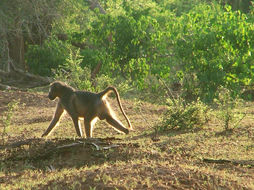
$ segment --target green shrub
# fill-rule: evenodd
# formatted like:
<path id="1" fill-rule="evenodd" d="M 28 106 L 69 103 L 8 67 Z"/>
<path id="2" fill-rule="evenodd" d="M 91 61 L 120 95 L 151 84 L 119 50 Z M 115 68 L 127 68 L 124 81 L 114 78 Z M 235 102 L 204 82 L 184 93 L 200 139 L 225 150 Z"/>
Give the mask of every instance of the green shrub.
<path id="1" fill-rule="evenodd" d="M 8 128 L 11 124 L 11 121 L 13 117 L 14 113 L 18 108 L 20 103 L 20 101 L 15 100 L 13 101 L 9 103 L 8 102 L 7 108 L 7 112 L 6 110 L 0 118 L 0 120 L 3 124 L 1 138 L 2 136 L 2 142 L 3 146 L 5 142 L 5 137 L 8 133 Z"/>
<path id="2" fill-rule="evenodd" d="M 80 53 L 79 49 L 74 52 L 70 48 L 70 52 L 68 57 L 64 63 L 63 65 L 59 66 L 59 68 L 55 70 L 55 77 L 56 79 L 64 81 L 75 88 L 76 88 L 84 90 L 92 91 L 94 90 L 92 86 L 91 75 L 91 71 L 89 68 L 85 67 L 81 67 L 81 64 L 83 60 L 83 58 L 80 54 Z"/>
<path id="3" fill-rule="evenodd" d="M 52 75 L 52 69 L 57 70 L 59 77 L 80 88 L 99 91 L 109 84 L 125 88 L 130 85 L 141 93 L 150 93 L 165 98 L 165 93 L 161 92 L 160 87 L 154 76 L 158 76 L 170 84 L 175 82 L 181 84 L 182 97 L 194 100 L 200 97 L 202 101 L 212 102 L 220 85 L 239 93 L 242 86 L 253 84 L 254 72 L 253 62 L 254 58 L 253 11 L 249 14 L 243 14 L 238 11 L 232 11 L 228 5 L 224 7 L 214 1 L 193 0 L 187 1 L 182 0 L 158 1 L 149 0 L 143 1 L 109 1 L 103 3 L 106 9 L 106 14 L 99 14 L 95 11 L 90 10 L 83 1 L 68 4 L 73 8 L 65 9 L 66 13 L 63 18 L 52 25 L 52 34 L 62 33 L 68 36 L 65 42 L 52 38 L 45 41 L 41 46 L 35 45 L 29 45 L 26 55 L 27 62 L 32 72 L 42 75 Z M 82 47 L 76 60 L 70 57 L 69 50 L 75 46 Z M 99 63 L 101 66 L 96 78 L 90 79 L 91 72 L 97 67 Z M 122 85 L 117 80 L 121 77 L 128 81 Z"/>
<path id="4" fill-rule="evenodd" d="M 209 107 L 207 106 L 199 100 L 188 103 L 181 98 L 177 99 L 173 99 L 175 100 L 173 101 L 170 99 L 168 99 L 168 105 L 167 110 L 164 115 L 163 118 L 162 124 L 160 127 L 161 130 L 178 129 L 184 130 L 189 129 L 193 129 L 202 127 L 208 120 Z"/>
<path id="5" fill-rule="evenodd" d="M 190 11 L 194 6 L 203 2 L 203 0 L 188 0 L 190 1 L 182 0 L 173 0 L 167 1 L 169 0 L 164 0 L 159 3 L 162 7 L 163 8 L 168 9 L 176 13 L 176 15 L 181 15 Z"/>
<path id="6" fill-rule="evenodd" d="M 128 94 L 133 91 L 133 86 L 131 83 L 131 81 L 120 76 L 116 77 L 111 77 L 108 75 L 102 74 L 97 77 L 96 76 L 95 83 L 95 91 L 98 92 L 103 90 L 107 87 L 109 86 L 113 86 L 116 87 L 116 88 L 119 93 L 121 97 L 128 97 Z"/>
<path id="7" fill-rule="evenodd" d="M 176 18 L 175 22 L 171 23 L 168 28 L 171 31 L 170 34 L 178 67 L 178 71 L 182 71 L 183 75 L 182 74 L 179 80 L 181 80 L 185 89 L 196 97 L 200 97 L 206 101 L 212 101 L 216 94 L 218 87 L 222 86 L 239 92 L 240 87 L 243 85 L 248 85 L 253 83 L 253 71 L 254 41 L 253 34 L 254 26 L 246 15 L 239 12 L 235 12 L 227 5 L 224 10 L 220 5 L 214 3 L 212 4 L 201 4 L 195 7 L 188 13 Z"/>
<path id="8" fill-rule="evenodd" d="M 150 70 L 150 61 L 154 54 L 151 52 L 157 38 L 157 31 L 159 30 L 159 26 L 156 20 L 149 15 L 151 9 L 136 2 L 128 2 L 126 1 L 121 4 L 122 14 L 112 14 L 102 15 L 90 25 L 92 26 L 90 34 L 90 39 L 99 51 L 99 53 L 95 51 L 94 55 L 91 52 L 87 51 L 81 53 L 89 55 L 89 59 L 96 61 L 100 60 L 103 63 L 101 72 L 112 77 L 117 77 L 121 75 L 126 78 L 131 78 L 140 89 L 143 89 L 145 79 L 148 75 Z M 133 3 L 137 3 L 137 6 L 133 7 Z M 152 2 L 150 6 L 154 6 Z M 97 55 L 98 57 L 93 56 Z"/>
<path id="9" fill-rule="evenodd" d="M 49 38 L 49 39 L 45 41 L 42 45 L 29 45 L 27 51 L 25 55 L 27 64 L 28 64 L 29 70 L 30 72 L 44 76 L 52 76 L 53 73 L 52 70 L 57 68 L 61 65 L 63 65 L 68 55 L 68 49 L 70 48 L 70 44 L 57 40 L 53 38 Z"/>
<path id="10" fill-rule="evenodd" d="M 104 90 L 106 87 L 114 85 L 115 81 L 115 79 L 111 77 L 110 77 L 107 75 L 101 74 L 103 75 L 98 76 L 95 80 L 96 82 L 96 86 L 95 88 L 97 92 Z"/>
<path id="11" fill-rule="evenodd" d="M 216 112 L 216 117 L 222 122 L 224 130 L 230 130 L 236 127 L 239 123 L 246 115 L 244 111 L 244 109 L 242 109 L 243 101 L 237 97 L 232 97 L 232 93 L 230 90 L 223 87 L 219 87 L 217 94 L 218 92 L 217 98 L 214 99 L 214 102 L 217 107 Z M 240 108 L 241 109 L 236 110 L 236 108 Z"/>

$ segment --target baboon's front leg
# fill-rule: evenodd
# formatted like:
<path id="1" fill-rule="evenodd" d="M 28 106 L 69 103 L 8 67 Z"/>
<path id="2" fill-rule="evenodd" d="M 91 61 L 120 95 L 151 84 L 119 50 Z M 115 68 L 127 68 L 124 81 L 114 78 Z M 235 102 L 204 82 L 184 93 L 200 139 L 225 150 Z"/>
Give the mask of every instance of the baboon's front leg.
<path id="1" fill-rule="evenodd" d="M 72 117 L 73 122 L 75 127 L 76 132 L 79 137 L 82 137 L 83 135 L 83 133 L 81 127 L 80 122 L 78 118 L 79 117 Z"/>
<path id="2" fill-rule="evenodd" d="M 64 111 L 64 109 L 60 103 L 57 104 L 59 105 L 57 105 L 55 113 L 53 118 L 49 126 L 45 132 L 43 133 L 41 137 L 47 136 L 57 124 L 60 118 Z"/>

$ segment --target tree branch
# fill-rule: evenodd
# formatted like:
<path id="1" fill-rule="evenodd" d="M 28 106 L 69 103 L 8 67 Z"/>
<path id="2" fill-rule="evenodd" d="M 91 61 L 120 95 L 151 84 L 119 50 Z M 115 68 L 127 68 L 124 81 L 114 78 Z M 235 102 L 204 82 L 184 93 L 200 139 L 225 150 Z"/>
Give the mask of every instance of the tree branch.
<path id="1" fill-rule="evenodd" d="M 5 90 L 11 89 L 16 90 L 19 88 L 17 87 L 26 88 L 33 88 L 35 87 L 47 85 L 53 81 L 54 80 L 48 77 L 43 77 L 26 72 L 20 69 L 16 68 L 12 62 L 9 62 L 8 64 L 9 68 L 9 72 L 6 72 L 2 70 L 0 70 L 0 81 L 1 79 L 0 89 Z"/>
<path id="2" fill-rule="evenodd" d="M 203 158 L 203 162 L 209 163 L 220 164 L 229 164 L 238 165 L 245 166 L 254 167 L 254 160 L 233 160 L 219 159 L 215 159 Z"/>

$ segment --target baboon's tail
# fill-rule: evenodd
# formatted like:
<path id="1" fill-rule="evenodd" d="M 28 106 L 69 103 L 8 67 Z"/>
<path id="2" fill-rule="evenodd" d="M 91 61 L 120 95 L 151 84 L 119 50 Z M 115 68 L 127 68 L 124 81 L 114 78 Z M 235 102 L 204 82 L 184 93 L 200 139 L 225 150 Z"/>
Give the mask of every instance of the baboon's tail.
<path id="1" fill-rule="evenodd" d="M 125 118 L 128 124 L 130 129 L 133 129 L 131 124 L 128 118 L 123 109 L 120 101 L 120 97 L 118 92 L 116 88 L 111 86 L 108 87 L 104 90 L 101 92 L 97 94 L 102 98 L 107 95 L 111 92 L 113 91 L 115 93 L 117 100 L 119 106 L 121 111 Z"/>

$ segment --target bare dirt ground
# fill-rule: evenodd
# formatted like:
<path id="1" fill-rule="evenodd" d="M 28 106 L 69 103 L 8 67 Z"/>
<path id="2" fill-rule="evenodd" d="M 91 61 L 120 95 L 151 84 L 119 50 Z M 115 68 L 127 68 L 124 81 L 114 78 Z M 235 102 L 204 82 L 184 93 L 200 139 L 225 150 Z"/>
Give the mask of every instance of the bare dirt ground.
<path id="1" fill-rule="evenodd" d="M 76 137 L 74 128 L 70 119 L 67 115 L 62 118 L 60 124 L 48 138 L 40 138 L 40 136 L 47 127 L 53 115 L 56 102 L 48 100 L 45 93 L 19 92 L 12 92 L 0 91 L 0 118 L 8 111 L 8 103 L 16 101 L 20 103 L 11 120 L 11 124 L 7 129 L 7 134 L 0 140 L 4 140 L 4 145 L 0 145 L 0 189 L 250 189 L 254 188 L 254 171 L 253 167 L 254 153 L 254 130 L 251 117 L 243 121 L 243 129 L 237 129 L 231 133 L 219 134 L 221 128 L 214 128 L 219 124 L 211 124 L 206 128 L 197 132 L 179 131 L 173 131 L 167 134 L 156 133 L 154 128 L 159 122 L 165 107 L 139 101 L 122 100 L 123 106 L 133 125 L 135 130 L 128 135 L 123 135 L 116 132 L 104 122 L 98 122 L 94 131 L 94 139 L 87 140 Z M 202 157 L 233 161 L 216 164 L 204 162 Z M 115 99 L 109 99 L 121 121 L 125 122 L 119 111 Z M 250 114 L 252 114 L 252 105 L 248 105 Z"/>

